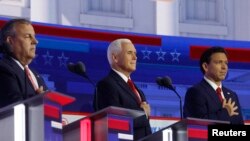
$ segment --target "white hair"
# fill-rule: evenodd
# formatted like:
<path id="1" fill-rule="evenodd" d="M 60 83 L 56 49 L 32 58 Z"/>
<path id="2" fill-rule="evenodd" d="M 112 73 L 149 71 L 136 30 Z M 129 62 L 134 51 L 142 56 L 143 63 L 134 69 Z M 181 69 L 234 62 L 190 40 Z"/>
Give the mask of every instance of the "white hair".
<path id="1" fill-rule="evenodd" d="M 108 61 L 110 65 L 111 67 L 113 62 L 112 58 L 112 54 L 117 54 L 121 52 L 122 50 L 122 43 L 132 43 L 131 40 L 124 38 L 120 38 L 122 39 L 117 39 L 111 42 L 108 47 L 107 51 L 107 55 Z"/>

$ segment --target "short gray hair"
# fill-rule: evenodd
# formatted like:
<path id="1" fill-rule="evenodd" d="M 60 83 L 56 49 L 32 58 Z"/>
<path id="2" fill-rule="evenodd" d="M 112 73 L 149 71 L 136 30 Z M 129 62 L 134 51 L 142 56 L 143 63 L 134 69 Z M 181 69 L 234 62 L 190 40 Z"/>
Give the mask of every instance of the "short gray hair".
<path id="1" fill-rule="evenodd" d="M 129 39 L 123 38 L 119 39 L 117 39 L 111 42 L 108 47 L 107 52 L 107 56 L 109 64 L 112 65 L 113 61 L 112 60 L 112 55 L 113 53 L 116 54 L 120 53 L 122 50 L 122 43 L 131 43 L 133 42 Z"/>
<path id="2" fill-rule="evenodd" d="M 9 45 L 6 41 L 9 35 L 10 36 L 14 36 L 16 34 L 15 27 L 20 24 L 31 24 L 31 20 L 30 22 L 28 19 L 19 18 L 21 19 L 12 19 L 7 22 L 2 28 L 0 32 L 0 52 L 1 52 L 11 55 L 10 48 L 9 50 Z"/>

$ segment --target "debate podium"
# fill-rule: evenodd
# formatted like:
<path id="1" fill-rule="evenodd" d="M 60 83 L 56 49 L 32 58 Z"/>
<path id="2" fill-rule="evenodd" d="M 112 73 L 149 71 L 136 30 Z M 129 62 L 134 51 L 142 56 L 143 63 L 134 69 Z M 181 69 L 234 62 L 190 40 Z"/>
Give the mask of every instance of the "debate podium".
<path id="1" fill-rule="evenodd" d="M 62 106 L 69 104 L 75 100 L 75 98 L 58 92 L 52 91 L 47 91 L 42 94 L 37 94 L 37 95 L 22 101 L 17 102 L 7 106 L 0 109 L 0 125 L 1 129 L 0 136 L 0 140 L 7 141 L 51 141 L 49 140 L 58 141 L 63 141 L 62 134 L 62 120 L 61 116 L 62 110 Z"/>
<path id="2" fill-rule="evenodd" d="M 226 121 L 214 120 L 205 119 L 193 118 L 187 117 L 189 118 L 183 119 L 162 129 L 158 131 L 139 140 L 137 141 L 207 141 L 208 137 L 208 125 L 223 124 L 228 124 L 230 123 Z"/>
<path id="3" fill-rule="evenodd" d="M 225 124 L 230 124 L 230 122 L 228 121 L 215 120 L 207 119 L 194 118 L 188 117 L 186 120 L 187 125 L 188 141 L 207 141 L 208 139 L 208 125 L 212 125 Z"/>
<path id="4" fill-rule="evenodd" d="M 188 141 L 187 134 L 188 136 L 187 129 L 187 124 L 186 120 L 181 120 L 168 126 L 164 128 L 163 128 L 156 132 L 143 138 L 138 140 L 139 141 Z"/>
<path id="5" fill-rule="evenodd" d="M 136 126 L 135 122 L 139 121 L 146 116 L 144 112 L 140 111 L 122 108 L 118 107 L 110 106 L 81 119 L 80 119 L 63 127 L 63 133 L 64 141 L 122 141 L 133 141 L 134 126 Z"/>

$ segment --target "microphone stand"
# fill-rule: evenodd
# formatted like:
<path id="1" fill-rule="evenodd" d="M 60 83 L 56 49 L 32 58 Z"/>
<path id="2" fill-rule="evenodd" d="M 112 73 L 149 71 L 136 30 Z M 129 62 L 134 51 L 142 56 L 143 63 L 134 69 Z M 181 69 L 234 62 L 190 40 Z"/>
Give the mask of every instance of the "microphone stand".
<path id="1" fill-rule="evenodd" d="M 98 90 L 96 84 L 85 74 L 87 73 L 84 73 L 80 75 L 85 78 L 94 86 L 95 90 L 94 97 L 95 101 L 93 102 L 95 102 L 94 104 L 95 108 L 94 106 L 94 111 L 97 111 L 99 109 L 98 106 L 98 98 L 97 93 L 98 95 Z"/>
<path id="2" fill-rule="evenodd" d="M 99 108 L 98 107 L 98 97 L 97 93 L 98 95 L 98 90 L 96 85 L 86 74 L 85 77 L 94 87 L 95 89 L 94 98 L 95 100 L 94 107 L 95 105 L 94 109 L 96 112 Z"/>
<path id="3" fill-rule="evenodd" d="M 97 87 L 95 83 L 90 79 L 86 73 L 86 71 L 84 63 L 83 63 L 79 61 L 77 64 L 69 63 L 68 66 L 68 70 L 87 79 L 93 86 L 94 86 L 95 90 L 94 96 L 93 107 L 96 112 L 98 109 L 98 105 L 96 104 L 98 104 L 97 100 L 98 102 L 97 95 Z"/>
<path id="4" fill-rule="evenodd" d="M 179 107 L 180 111 L 180 116 L 182 121 L 183 117 L 183 113 L 182 106 L 182 101 L 181 97 L 176 90 L 176 89 L 172 84 L 170 77 L 166 76 L 165 77 L 161 78 L 163 77 L 157 77 L 156 81 L 158 85 L 163 86 L 173 91 L 174 91 L 174 93 L 178 96 L 179 100 L 179 104 L 180 108 Z"/>
<path id="5" fill-rule="evenodd" d="M 179 103 L 180 109 L 179 107 L 180 111 L 181 121 L 183 119 L 183 115 L 182 106 L 182 101 L 181 97 L 177 92 L 175 88 L 172 89 L 178 97 L 179 99 Z"/>

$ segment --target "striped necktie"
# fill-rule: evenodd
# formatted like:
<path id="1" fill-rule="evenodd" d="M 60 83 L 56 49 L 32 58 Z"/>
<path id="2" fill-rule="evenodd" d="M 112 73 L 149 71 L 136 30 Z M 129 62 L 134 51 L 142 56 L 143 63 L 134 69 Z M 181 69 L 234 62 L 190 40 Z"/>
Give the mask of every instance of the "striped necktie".
<path id="1" fill-rule="evenodd" d="M 35 82 L 32 78 L 30 71 L 30 70 L 27 65 L 26 67 L 25 65 L 24 70 L 30 81 L 31 82 L 34 89 L 36 91 L 38 88 Z"/>

